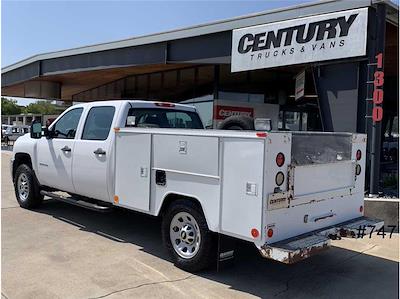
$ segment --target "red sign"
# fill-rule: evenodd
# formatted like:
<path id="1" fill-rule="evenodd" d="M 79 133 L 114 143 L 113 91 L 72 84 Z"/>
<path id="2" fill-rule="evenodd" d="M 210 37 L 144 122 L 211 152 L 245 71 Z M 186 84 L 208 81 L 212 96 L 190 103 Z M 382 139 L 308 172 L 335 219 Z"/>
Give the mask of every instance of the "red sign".
<path id="1" fill-rule="evenodd" d="M 384 54 L 380 53 L 376 56 L 377 61 L 376 63 L 377 65 L 377 69 L 374 74 L 374 79 L 373 84 L 374 82 L 373 100 L 374 106 L 372 112 L 372 118 L 374 122 L 379 122 L 382 120 L 383 116 L 383 109 L 381 105 L 383 102 L 384 97 L 384 93 L 382 88 L 384 83 L 384 73 L 382 69 L 383 67 L 383 55 Z"/>
<path id="2" fill-rule="evenodd" d="M 254 113 L 254 109 L 253 108 L 245 107 L 223 106 L 219 105 L 215 105 L 214 108 L 214 119 L 218 120 L 222 120 L 231 116 L 246 116 L 253 117 Z"/>

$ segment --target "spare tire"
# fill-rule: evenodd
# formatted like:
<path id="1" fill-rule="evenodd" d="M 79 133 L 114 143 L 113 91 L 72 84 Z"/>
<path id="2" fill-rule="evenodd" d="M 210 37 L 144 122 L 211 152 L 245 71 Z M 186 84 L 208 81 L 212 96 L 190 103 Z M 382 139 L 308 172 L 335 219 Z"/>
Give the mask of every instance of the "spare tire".
<path id="1" fill-rule="evenodd" d="M 218 129 L 227 130 L 254 130 L 254 122 L 253 118 L 246 116 L 231 116 L 225 119 L 219 124 Z"/>

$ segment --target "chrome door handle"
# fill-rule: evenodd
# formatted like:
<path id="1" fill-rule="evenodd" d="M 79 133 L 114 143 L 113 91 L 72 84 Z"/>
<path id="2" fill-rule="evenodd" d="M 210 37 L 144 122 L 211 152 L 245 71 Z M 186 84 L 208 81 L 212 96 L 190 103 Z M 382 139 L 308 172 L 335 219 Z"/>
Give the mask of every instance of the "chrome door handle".
<path id="1" fill-rule="evenodd" d="M 106 153 L 106 151 L 102 150 L 104 149 L 99 148 L 93 152 L 95 155 L 105 155 Z"/>
<path id="2" fill-rule="evenodd" d="M 71 148 L 67 147 L 69 146 L 64 146 L 64 147 L 60 149 L 64 152 L 71 152 Z"/>

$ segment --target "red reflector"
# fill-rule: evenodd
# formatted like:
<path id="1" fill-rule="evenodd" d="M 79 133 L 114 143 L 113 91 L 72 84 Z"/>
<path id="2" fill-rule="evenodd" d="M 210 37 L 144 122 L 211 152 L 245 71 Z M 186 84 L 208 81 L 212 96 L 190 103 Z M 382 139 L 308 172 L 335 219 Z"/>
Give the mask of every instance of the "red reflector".
<path id="1" fill-rule="evenodd" d="M 267 234 L 267 235 L 270 239 L 273 235 L 273 229 L 269 228 L 271 229 L 268 229 Z"/>
<path id="2" fill-rule="evenodd" d="M 363 214 L 363 206 L 360 206 L 359 210 L 361 214 L 362 212 Z"/>
<path id="3" fill-rule="evenodd" d="M 267 133 L 265 132 L 257 132 L 256 135 L 258 137 L 267 137 Z"/>
<path id="4" fill-rule="evenodd" d="M 280 152 L 280 153 L 277 154 L 276 158 L 276 162 L 277 166 L 281 167 L 284 163 L 285 162 L 285 158 L 284 154 Z"/>
<path id="5" fill-rule="evenodd" d="M 160 103 L 155 103 L 156 106 L 163 107 L 175 107 L 175 104 L 171 103 L 167 103 L 159 102 Z"/>
<path id="6" fill-rule="evenodd" d="M 258 238 L 259 234 L 259 231 L 257 229 L 253 228 L 251 231 L 251 236 L 252 234 L 253 238 Z"/>
<path id="7" fill-rule="evenodd" d="M 361 150 L 357 150 L 356 155 L 356 159 L 359 160 L 361 159 L 362 155 L 362 154 Z"/>

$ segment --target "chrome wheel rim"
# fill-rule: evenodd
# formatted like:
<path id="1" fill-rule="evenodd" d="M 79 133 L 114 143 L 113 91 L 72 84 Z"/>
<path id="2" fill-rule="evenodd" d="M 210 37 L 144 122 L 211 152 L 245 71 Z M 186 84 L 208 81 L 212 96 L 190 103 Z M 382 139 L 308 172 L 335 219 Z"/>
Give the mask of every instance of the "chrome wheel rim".
<path id="1" fill-rule="evenodd" d="M 27 175 L 24 173 L 22 173 L 18 178 L 17 185 L 19 198 L 23 201 L 26 201 L 29 195 L 29 181 Z"/>
<path id="2" fill-rule="evenodd" d="M 190 214 L 186 212 L 178 212 L 173 218 L 170 225 L 170 239 L 174 249 L 177 254 L 181 257 L 187 259 L 194 257 L 197 253 L 200 247 L 201 239 L 201 235 L 199 227 L 197 222 L 194 217 Z"/>

